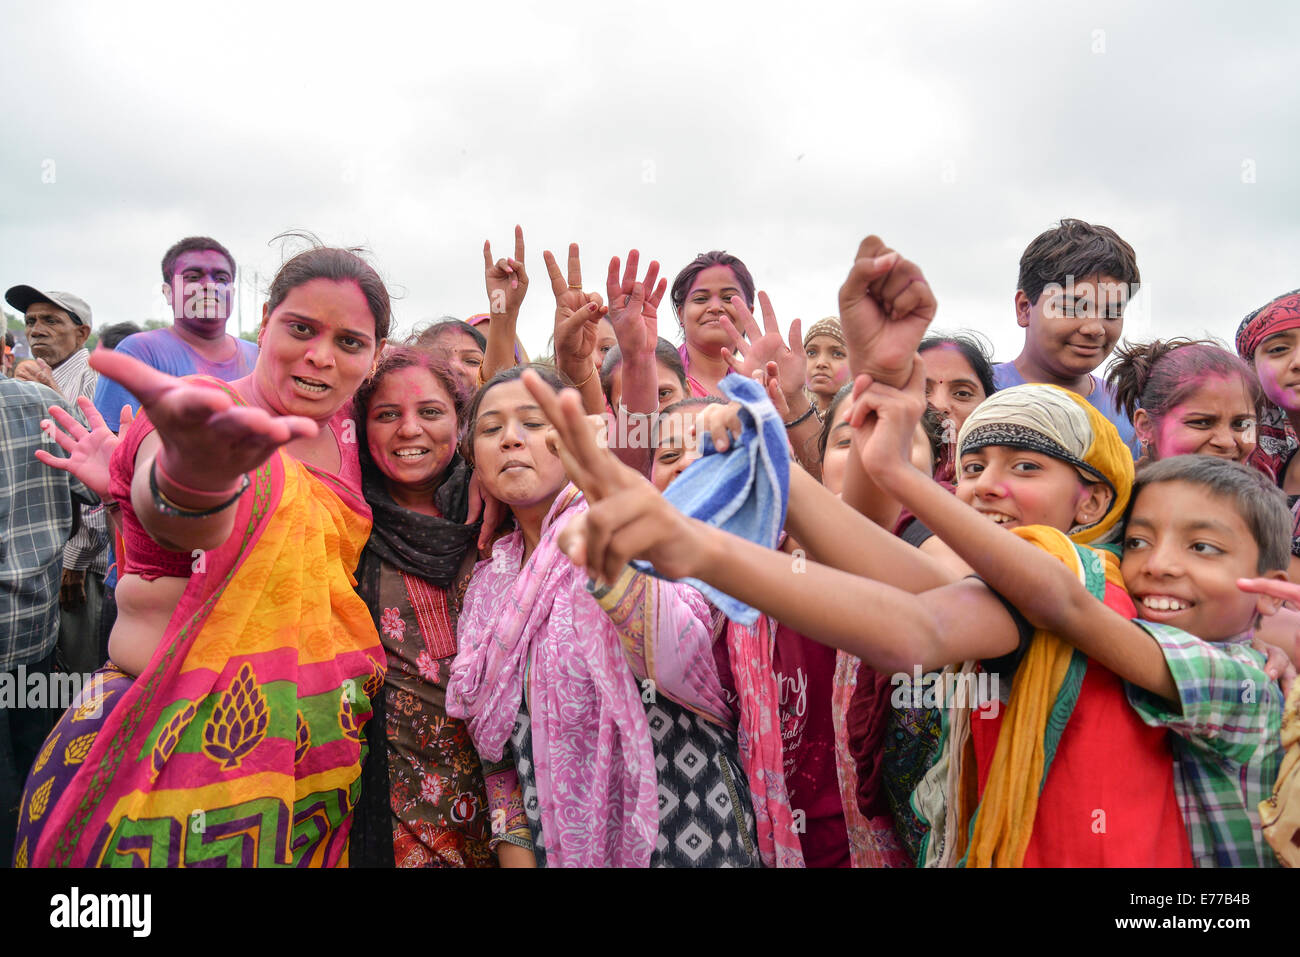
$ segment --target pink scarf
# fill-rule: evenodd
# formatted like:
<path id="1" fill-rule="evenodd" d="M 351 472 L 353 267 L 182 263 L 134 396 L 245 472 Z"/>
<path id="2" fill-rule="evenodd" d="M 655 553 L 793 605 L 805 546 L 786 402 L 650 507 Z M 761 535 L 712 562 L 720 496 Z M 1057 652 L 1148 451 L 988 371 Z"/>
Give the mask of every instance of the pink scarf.
<path id="1" fill-rule="evenodd" d="M 726 624 L 726 640 L 739 706 L 738 739 L 742 762 L 749 780 L 760 855 L 765 867 L 789 868 L 806 866 L 796 831 L 784 776 L 783 747 L 778 709 L 779 693 L 773 663 L 774 621 L 766 615 L 761 615 L 753 626 L 747 627 L 728 620 Z"/>
<path id="2" fill-rule="evenodd" d="M 548 866 L 648 866 L 658 833 L 658 782 L 650 735 L 638 687 L 624 659 L 621 644 L 611 621 L 585 589 L 586 575 L 559 550 L 556 539 L 566 523 L 588 508 L 580 493 L 570 485 L 561 492 L 544 521 L 541 540 L 521 570 L 524 542 L 519 530 L 496 542 L 491 558 L 476 565 L 459 620 L 457 652 L 447 690 L 447 714 L 465 719 L 476 748 L 488 761 L 499 761 L 515 723 L 527 681 L 537 793 Z"/>
<path id="3" fill-rule="evenodd" d="M 715 396 L 719 393 L 711 392 L 690 373 L 690 360 L 687 346 L 684 342 L 677 350 L 682 360 L 690 394 L 690 397 L 697 398 Z"/>

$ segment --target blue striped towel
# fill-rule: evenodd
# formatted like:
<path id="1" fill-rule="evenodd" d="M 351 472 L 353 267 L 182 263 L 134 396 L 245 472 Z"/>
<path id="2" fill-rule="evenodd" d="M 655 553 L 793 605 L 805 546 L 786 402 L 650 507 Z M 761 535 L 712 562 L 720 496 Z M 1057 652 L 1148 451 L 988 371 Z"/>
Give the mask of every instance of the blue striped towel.
<path id="1" fill-rule="evenodd" d="M 664 497 L 682 513 L 768 548 L 775 548 L 785 521 L 789 491 L 789 453 L 785 427 L 760 383 L 732 372 L 718 384 L 724 395 L 741 405 L 739 416 L 744 431 L 726 453 L 718 453 L 707 433 L 700 437 L 701 458 L 690 465 L 667 489 Z M 703 582 L 685 578 L 730 619 L 742 625 L 751 625 L 758 619 L 758 611 Z M 650 563 L 639 559 L 632 564 L 640 570 L 657 575 Z"/>

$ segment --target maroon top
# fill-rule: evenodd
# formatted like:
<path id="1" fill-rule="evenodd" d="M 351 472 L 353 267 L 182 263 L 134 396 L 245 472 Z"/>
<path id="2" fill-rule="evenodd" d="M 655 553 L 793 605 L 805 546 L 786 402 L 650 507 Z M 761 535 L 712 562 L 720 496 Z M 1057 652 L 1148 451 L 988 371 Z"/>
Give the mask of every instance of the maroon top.
<path id="1" fill-rule="evenodd" d="M 797 827 L 803 811 L 805 831 L 799 835 L 807 867 L 851 867 L 847 827 L 840 795 L 836 765 L 835 738 L 831 702 L 837 651 L 807 638 L 783 624 L 778 624 L 772 660 L 780 693 L 779 705 L 786 784 Z"/>

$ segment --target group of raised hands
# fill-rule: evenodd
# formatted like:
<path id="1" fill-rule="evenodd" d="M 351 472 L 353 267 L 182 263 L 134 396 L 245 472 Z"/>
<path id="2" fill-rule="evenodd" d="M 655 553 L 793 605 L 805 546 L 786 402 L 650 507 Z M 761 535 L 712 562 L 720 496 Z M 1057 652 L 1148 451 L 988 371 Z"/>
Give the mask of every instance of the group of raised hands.
<path id="1" fill-rule="evenodd" d="M 892 414 L 898 395 L 889 386 L 908 384 L 906 412 L 919 415 L 923 378 L 912 369 L 916 348 L 935 312 L 935 298 L 918 267 L 873 236 L 863 240 L 839 294 L 840 314 L 856 384 L 854 422 L 888 409 L 908 436 L 911 428 Z M 258 409 L 236 406 L 220 391 L 193 386 L 113 351 L 99 350 L 92 355 L 91 366 L 126 386 L 141 402 L 168 449 L 168 469 L 182 472 L 196 484 L 222 482 L 257 466 L 282 445 L 315 431 L 315 424 L 297 417 L 278 417 Z M 641 366 L 646 387 L 638 394 L 636 376 L 625 375 L 625 404 L 629 411 L 647 413 L 656 409 L 654 351 L 658 336 L 658 310 L 669 285 L 654 260 L 639 277 L 640 253 L 635 249 L 608 262 L 605 297 L 583 289 L 579 247 L 570 243 L 565 271 L 549 249 L 543 255 L 555 300 L 554 328 L 557 367 L 577 385 L 582 399 L 576 410 L 589 414 L 604 411 L 595 361 L 597 324 L 606 316 L 613 325 L 628 373 Z M 721 321 L 734 343 L 723 355 L 735 372 L 761 380 L 781 415 L 789 417 L 794 403 L 807 401 L 803 394 L 805 364 L 797 318 L 784 337 L 768 294 L 758 293 L 762 327 L 740 297 L 731 299 L 740 328 L 726 317 Z M 514 324 L 528 287 L 523 231 L 515 227 L 514 256 L 493 260 L 490 242 L 484 242 L 485 283 L 492 316 L 485 376 L 492 375 L 494 346 L 497 369 L 513 365 Z M 107 462 L 118 439 L 87 400 L 80 401 L 87 427 L 57 408 L 50 413 L 61 429 L 49 428 L 69 458 L 41 454 L 44 463 L 76 473 L 101 498 L 108 494 Z M 619 461 L 586 433 L 563 427 L 553 416 L 566 465 L 593 503 L 645 480 L 632 469 L 618 471 Z M 700 426 L 735 414 L 708 409 Z M 545 409 L 559 417 L 563 408 L 551 394 Z M 534 391 L 551 392 L 539 378 L 528 377 Z M 881 456 L 879 439 L 865 448 Z M 723 427 L 714 446 L 727 446 Z"/>
<path id="2" fill-rule="evenodd" d="M 841 320 L 855 377 L 850 423 L 864 434 L 855 447 L 867 470 L 907 464 L 912 436 L 925 408 L 923 363 L 915 351 L 936 311 L 935 297 L 919 268 L 873 236 L 864 240 L 839 294 Z M 586 494 L 590 509 L 567 527 L 560 540 L 562 548 L 597 581 L 614 581 L 628 559 L 645 558 L 668 577 L 688 577 L 699 558 L 687 519 L 675 510 L 644 477 L 611 454 L 579 397 L 567 389 L 558 395 L 538 375 L 525 373 L 524 382 L 552 424 L 551 442 L 572 481 Z M 806 366 L 801 344 L 799 319 L 793 321 L 786 342 L 767 293 L 758 293 L 763 329 L 739 296 L 731 301 L 744 333 L 724 317 L 734 348 L 722 352 L 732 370 L 762 382 L 779 413 L 788 419 L 794 397 L 802 398 Z M 718 452 L 726 451 L 741 429 L 735 403 L 705 407 L 695 416 L 695 434 L 709 433 Z M 576 276 L 576 247 L 571 247 L 571 279 Z M 558 295 L 557 268 L 551 275 Z M 617 272 L 611 262 L 611 289 Z"/>

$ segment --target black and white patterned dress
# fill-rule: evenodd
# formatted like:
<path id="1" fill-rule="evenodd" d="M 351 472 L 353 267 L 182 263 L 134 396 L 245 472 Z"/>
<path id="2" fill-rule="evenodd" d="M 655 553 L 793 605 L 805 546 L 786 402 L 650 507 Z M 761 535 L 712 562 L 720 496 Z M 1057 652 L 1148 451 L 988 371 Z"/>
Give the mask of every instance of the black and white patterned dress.
<path id="1" fill-rule="evenodd" d="M 735 732 L 719 727 L 661 695 L 645 706 L 658 775 L 659 831 L 650 867 L 760 867 L 749 784 L 740 764 L 738 743 Z M 538 867 L 547 865 L 532 757 L 531 724 L 526 706 L 522 705 L 510 741 Z"/>

